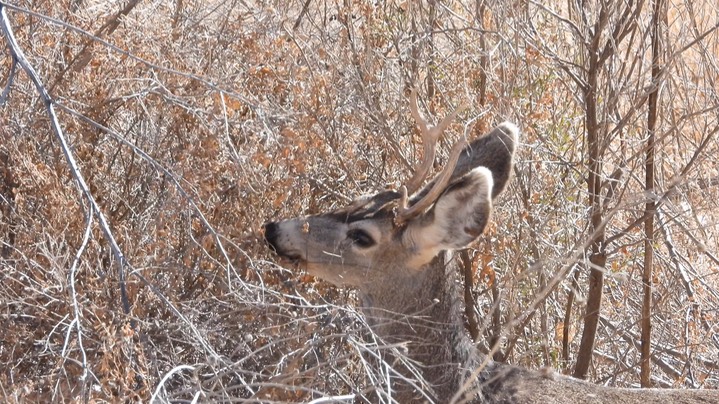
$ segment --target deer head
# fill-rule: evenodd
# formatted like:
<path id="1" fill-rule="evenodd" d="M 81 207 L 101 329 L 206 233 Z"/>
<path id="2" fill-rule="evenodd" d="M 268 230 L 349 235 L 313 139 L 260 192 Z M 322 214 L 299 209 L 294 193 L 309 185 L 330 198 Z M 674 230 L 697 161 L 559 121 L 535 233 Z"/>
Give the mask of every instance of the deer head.
<path id="1" fill-rule="evenodd" d="M 409 280 L 442 251 L 465 247 L 480 235 L 488 222 L 492 207 L 492 199 L 501 192 L 508 180 L 519 130 L 515 125 L 506 122 L 469 144 L 462 140 L 452 147 L 447 167 L 423 188 L 420 188 L 434 161 L 436 142 L 458 112 L 453 112 L 438 125 L 430 127 L 417 108 L 416 93 L 412 91 L 410 108 L 422 134 L 424 149 L 423 158 L 411 179 L 398 191 L 390 190 L 358 198 L 345 208 L 326 213 L 265 224 L 265 238 L 279 256 L 304 268 L 311 274 L 339 286 L 357 287 L 361 293 L 369 293 L 378 287 L 402 280 Z"/>

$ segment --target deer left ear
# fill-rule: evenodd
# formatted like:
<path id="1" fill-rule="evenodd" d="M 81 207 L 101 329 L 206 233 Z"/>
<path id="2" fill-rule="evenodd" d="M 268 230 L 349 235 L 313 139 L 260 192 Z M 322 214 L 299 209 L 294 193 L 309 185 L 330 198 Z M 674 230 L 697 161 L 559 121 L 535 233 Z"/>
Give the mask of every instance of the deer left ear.
<path id="1" fill-rule="evenodd" d="M 441 251 L 462 248 L 468 245 L 481 235 L 489 219 L 492 207 L 491 196 L 493 181 L 491 171 L 484 167 L 477 167 L 451 184 L 438 199 L 430 211 L 410 223 L 404 235 L 404 242 L 416 251 L 421 264 L 428 262 Z"/>

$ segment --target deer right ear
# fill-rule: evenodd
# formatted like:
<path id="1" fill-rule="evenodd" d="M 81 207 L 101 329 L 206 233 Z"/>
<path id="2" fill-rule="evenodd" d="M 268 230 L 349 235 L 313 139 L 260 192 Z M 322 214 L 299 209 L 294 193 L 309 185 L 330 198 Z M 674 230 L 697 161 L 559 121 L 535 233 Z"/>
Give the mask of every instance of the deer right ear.
<path id="1" fill-rule="evenodd" d="M 489 220 L 492 206 L 491 196 L 493 185 L 493 178 L 490 170 L 484 167 L 477 167 L 450 185 L 438 199 L 431 210 L 409 224 L 407 230 L 403 235 L 405 244 L 418 254 L 412 258 L 412 266 L 416 268 L 429 262 L 441 251 L 466 247 L 482 233 Z"/>

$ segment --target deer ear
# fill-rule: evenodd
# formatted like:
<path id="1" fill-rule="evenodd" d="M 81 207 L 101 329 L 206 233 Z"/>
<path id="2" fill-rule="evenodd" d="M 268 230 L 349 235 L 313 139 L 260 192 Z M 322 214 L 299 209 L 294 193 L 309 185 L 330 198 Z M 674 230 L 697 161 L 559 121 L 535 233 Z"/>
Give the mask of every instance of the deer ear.
<path id="1" fill-rule="evenodd" d="M 491 196 L 493 185 L 493 178 L 490 170 L 484 167 L 477 167 L 472 170 L 451 184 L 438 199 L 430 211 L 410 223 L 403 237 L 406 244 L 417 253 L 417 263 L 422 264 L 428 262 L 442 250 L 456 249 L 467 246 L 481 234 L 489 220 L 492 205 Z"/>

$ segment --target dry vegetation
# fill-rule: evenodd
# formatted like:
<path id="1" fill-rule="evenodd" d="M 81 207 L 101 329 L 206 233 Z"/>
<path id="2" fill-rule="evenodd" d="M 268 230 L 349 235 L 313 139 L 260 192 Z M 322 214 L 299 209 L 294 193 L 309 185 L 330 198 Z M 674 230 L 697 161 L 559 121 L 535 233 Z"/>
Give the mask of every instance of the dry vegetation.
<path id="1" fill-rule="evenodd" d="M 477 274 L 473 288 L 480 317 L 480 346 L 502 343 L 497 359 L 534 368 L 549 366 L 571 374 L 584 347 L 580 345 L 590 280 L 601 274 L 599 315 L 588 379 L 617 387 L 639 384 L 642 278 L 648 245 L 654 256 L 651 275 L 652 383 L 661 387 L 719 387 L 719 165 L 719 38 L 716 1 L 660 3 L 658 15 L 653 3 L 496 2 L 249 0 L 110 2 L 74 0 L 2 1 L 18 44 L 52 98 L 62 132 L 54 130 L 46 106 L 28 75 L 14 60 L 3 35 L 0 84 L 4 87 L 0 118 L 0 402 L 107 402 L 165 400 L 306 402 L 329 397 L 350 402 L 377 402 L 387 374 L 381 351 L 352 305 L 354 294 L 276 267 L 260 236 L 264 220 L 320 212 L 408 177 L 408 165 L 419 156 L 417 133 L 407 109 L 407 88 L 419 87 L 424 109 L 437 117 L 466 101 L 469 105 L 441 147 L 440 163 L 455 138 L 510 118 L 524 129 L 515 179 L 498 206 L 490 230 L 470 251 Z M 645 192 L 645 154 L 654 150 L 656 186 Z M 645 244 L 646 203 L 656 203 L 650 242 Z M 658 118 L 653 131 L 648 117 L 654 93 Z M 652 49 L 652 26 L 658 20 L 659 48 Z M 77 186 L 81 175 L 88 192 Z"/>

